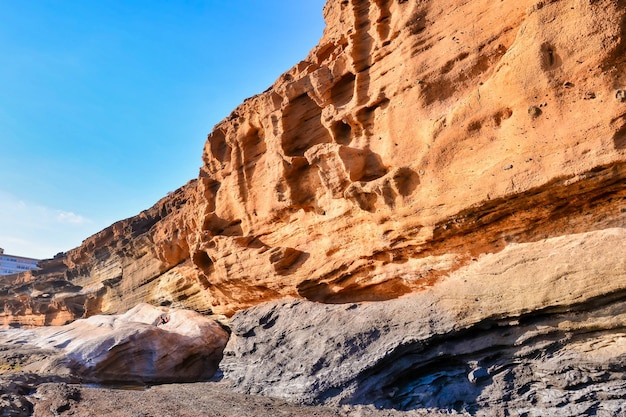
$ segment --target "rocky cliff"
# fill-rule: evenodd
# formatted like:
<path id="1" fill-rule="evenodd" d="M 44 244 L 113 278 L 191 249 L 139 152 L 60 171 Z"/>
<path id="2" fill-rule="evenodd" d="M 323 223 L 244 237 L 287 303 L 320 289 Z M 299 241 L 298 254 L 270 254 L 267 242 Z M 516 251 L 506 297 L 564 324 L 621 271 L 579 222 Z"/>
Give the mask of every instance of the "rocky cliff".
<path id="1" fill-rule="evenodd" d="M 99 313 L 123 313 L 141 302 L 234 316 L 224 370 L 241 391 L 286 395 L 299 401 L 350 403 L 370 401 L 384 407 L 411 408 L 422 406 L 470 410 L 494 401 L 520 401 L 520 414 L 583 401 L 589 410 L 619 412 L 618 408 L 598 408 L 599 392 L 610 390 L 623 396 L 624 334 L 623 318 L 626 208 L 626 0 L 485 1 L 329 0 L 323 11 L 328 27 L 307 58 L 282 75 L 268 90 L 245 101 L 207 137 L 199 177 L 135 217 L 123 220 L 84 241 L 83 245 L 44 263 L 41 271 L 2 278 L 0 289 L 4 325 L 58 324 Z M 270 362 L 254 376 L 245 373 L 247 363 L 260 363 L 261 352 L 292 361 L 286 370 Z M 585 402 L 571 392 L 593 385 Z M 508 397 L 490 394 L 505 386 Z M 327 356 L 336 347 L 337 359 Z"/>
<path id="2" fill-rule="evenodd" d="M 460 269 L 437 284 L 419 293 L 381 302 L 331 305 L 299 300 L 283 300 L 265 304 L 237 313 L 232 320 L 233 331 L 221 365 L 227 378 L 238 391 L 284 398 L 308 403 L 345 404 L 372 404 L 379 408 L 406 410 L 420 409 L 445 410 L 465 415 L 510 416 L 621 416 L 626 415 L 626 259 L 624 255 L 625 229 L 616 228 L 513 245 L 496 254 L 483 255 L 472 265 Z"/>
<path id="3" fill-rule="evenodd" d="M 497 253 L 508 245 L 625 225 L 626 91 L 624 1 L 538 1 L 500 2 L 352 0 L 328 2 L 323 12 L 328 25 L 318 46 L 301 62 L 281 76 L 270 89 L 244 102 L 208 136 L 199 177 L 136 217 L 116 223 L 56 260 L 48 261 L 30 282 L 3 284 L 4 323 L 56 324 L 100 312 L 122 312 L 143 301 L 229 315 L 257 303 L 289 296 L 330 303 L 391 299 L 426 288 L 483 253 Z"/>

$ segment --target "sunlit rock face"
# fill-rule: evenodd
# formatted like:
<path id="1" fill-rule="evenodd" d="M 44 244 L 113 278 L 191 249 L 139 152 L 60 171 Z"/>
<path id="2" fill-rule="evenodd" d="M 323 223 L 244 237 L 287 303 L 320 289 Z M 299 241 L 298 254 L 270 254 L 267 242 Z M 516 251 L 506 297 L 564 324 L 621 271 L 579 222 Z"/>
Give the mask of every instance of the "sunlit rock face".
<path id="1" fill-rule="evenodd" d="M 97 315 L 62 326 L 50 326 L 29 330 L 15 329 L 0 331 L 0 343 L 6 347 L 22 346 L 40 348 L 50 353 L 48 358 L 28 366 L 25 370 L 41 373 L 68 375 L 85 382 L 116 383 L 144 383 L 177 382 L 205 380 L 211 378 L 216 370 L 229 335 L 217 322 L 196 312 L 185 310 L 159 308 L 146 304 L 140 304 L 124 314 L 111 316 Z"/>
<path id="2" fill-rule="evenodd" d="M 328 25 L 317 47 L 266 91 L 245 101 L 211 131 L 203 151 L 200 176 L 137 216 L 116 223 L 55 260 L 48 262 L 24 285 L 2 285 L 3 324 L 57 324 L 98 313 L 122 313 L 140 302 L 229 315 L 264 301 L 293 297 L 328 303 L 390 300 L 438 285 L 439 280 L 485 254 L 502 252 L 507 246 L 625 225 L 626 135 L 625 5 L 623 0 L 575 1 L 446 1 L 349 0 L 328 2 L 323 12 Z"/>
<path id="3" fill-rule="evenodd" d="M 176 308 L 231 316 L 232 333 L 221 368 L 234 389 L 313 403 L 364 404 L 404 410 L 431 409 L 468 415 L 624 415 L 626 245 L 626 0 L 487 1 L 329 0 L 323 11 L 327 26 L 318 46 L 264 92 L 245 101 L 209 133 L 198 177 L 133 218 L 120 221 L 84 241 L 81 246 L 42 264 L 42 270 L 0 278 L 0 318 L 5 326 L 52 326 L 88 316 L 65 327 L 10 331 L 41 348 L 61 350 L 68 360 L 47 362 L 48 369 L 109 381 L 117 380 L 126 371 L 144 381 L 205 378 L 213 373 L 229 335 L 208 318 L 184 316 Z M 154 322 L 171 308 L 169 323 Z"/>
<path id="4" fill-rule="evenodd" d="M 423 408 L 444 410 L 465 415 L 505 416 L 510 415 L 573 416 L 592 415 L 620 416 L 625 414 L 626 321 L 626 231 L 622 227 L 511 245 L 499 253 L 481 255 L 474 264 L 460 269 L 424 291 L 388 301 L 330 305 L 295 299 L 270 302 L 237 313 L 231 320 L 233 332 L 220 368 L 238 391 L 284 398 L 304 403 L 369 404 L 381 408 L 411 410 Z"/>

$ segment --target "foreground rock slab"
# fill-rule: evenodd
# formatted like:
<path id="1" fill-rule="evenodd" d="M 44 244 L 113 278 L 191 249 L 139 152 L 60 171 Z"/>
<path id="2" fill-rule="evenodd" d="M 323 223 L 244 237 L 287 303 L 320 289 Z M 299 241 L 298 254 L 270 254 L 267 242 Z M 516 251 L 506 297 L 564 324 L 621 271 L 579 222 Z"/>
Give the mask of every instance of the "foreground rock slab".
<path id="1" fill-rule="evenodd" d="M 217 322 L 196 312 L 155 307 L 147 304 L 141 304 L 121 315 L 111 316 L 95 316 L 63 326 L 56 326 L 27 330 L 16 329 L 0 330 L 0 345 L 45 349 L 48 353 L 46 359 L 26 365 L 23 369 L 29 371 L 71 376 L 84 381 L 128 383 L 148 383 L 198 381 L 211 378 L 216 370 L 229 335 Z"/>
<path id="2" fill-rule="evenodd" d="M 605 415 L 626 415 L 626 258 L 626 229 L 616 228 L 509 246 L 500 253 L 482 256 L 469 266 L 417 294 L 385 302 L 326 305 L 303 300 L 289 300 L 264 304 L 236 314 L 231 323 L 233 332 L 221 366 L 227 379 L 241 392 L 267 395 L 308 403 L 345 404 L 372 404 L 378 407 L 406 410 L 427 408 L 483 415 L 547 415 L 562 416 Z"/>

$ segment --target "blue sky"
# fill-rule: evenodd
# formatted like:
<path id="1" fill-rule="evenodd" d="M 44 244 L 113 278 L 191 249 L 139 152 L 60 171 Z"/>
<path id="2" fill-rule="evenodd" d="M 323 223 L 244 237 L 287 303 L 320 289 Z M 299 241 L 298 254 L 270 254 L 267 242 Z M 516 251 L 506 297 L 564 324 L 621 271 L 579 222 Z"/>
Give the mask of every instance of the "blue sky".
<path id="1" fill-rule="evenodd" d="M 79 245 L 82 240 L 116 221 L 135 215 L 198 175 L 206 135 L 243 100 L 266 89 L 284 72 L 301 60 L 320 39 L 324 27 L 322 15 L 323 0 L 206 0 L 202 1 L 126 0 L 87 1 L 77 0 L 0 0 L 0 166 L 0 245 L 10 254 L 46 258 Z"/>

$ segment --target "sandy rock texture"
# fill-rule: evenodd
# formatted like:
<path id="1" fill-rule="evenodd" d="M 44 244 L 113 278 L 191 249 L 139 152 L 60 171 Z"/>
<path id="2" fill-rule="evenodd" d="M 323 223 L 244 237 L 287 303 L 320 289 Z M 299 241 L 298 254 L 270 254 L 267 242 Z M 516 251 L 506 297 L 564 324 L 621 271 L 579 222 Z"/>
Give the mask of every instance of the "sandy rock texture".
<path id="1" fill-rule="evenodd" d="M 424 409 L 468 413 L 472 415 L 611 416 L 626 415 L 626 300 L 626 229 L 619 228 L 548 239 L 536 242 L 512 245 L 498 254 L 483 255 L 471 266 L 461 269 L 426 291 L 389 301 L 333 305 L 293 299 L 268 303 L 237 313 L 232 319 L 233 332 L 221 366 L 226 378 L 241 392 L 266 395 L 307 403 L 346 404 L 369 404 L 380 408 L 405 410 Z"/>
<path id="2" fill-rule="evenodd" d="M 330 0 L 323 10 L 327 25 L 323 37 L 307 58 L 282 75 L 268 90 L 245 101 L 208 136 L 199 177 L 135 217 L 117 223 L 84 241 L 82 246 L 43 264 L 43 271 L 0 282 L 1 317 L 5 325 L 57 324 L 98 313 L 122 313 L 142 301 L 228 315 L 267 300 L 294 297 L 330 303 L 385 300 L 416 292 L 485 253 L 497 253 L 508 245 L 625 225 L 626 131 L 625 6 L 624 0 L 491 1 Z"/>
<path id="3" fill-rule="evenodd" d="M 0 330 L 0 345 L 17 348 L 31 359 L 32 363 L 19 365 L 22 370 L 42 374 L 61 375 L 76 381 L 107 383 L 133 383 L 137 384 L 194 381 L 211 379 L 216 370 L 229 335 L 217 322 L 196 312 L 154 307 L 147 304 L 140 304 L 123 315 L 113 316 L 98 315 L 63 326 L 51 326 L 28 330 L 14 329 Z M 33 354 L 27 350 L 39 349 L 40 361 L 32 361 Z"/>

